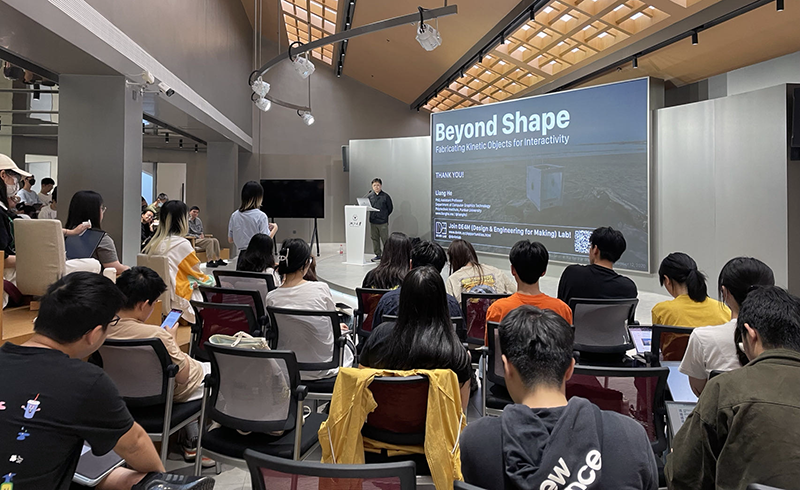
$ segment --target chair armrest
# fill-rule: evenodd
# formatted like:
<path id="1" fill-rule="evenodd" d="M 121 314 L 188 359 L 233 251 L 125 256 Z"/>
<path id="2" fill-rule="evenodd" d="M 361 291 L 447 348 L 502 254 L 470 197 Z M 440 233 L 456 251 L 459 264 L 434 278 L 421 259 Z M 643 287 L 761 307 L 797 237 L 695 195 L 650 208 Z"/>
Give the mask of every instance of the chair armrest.
<path id="1" fill-rule="evenodd" d="M 166 370 L 168 377 L 173 378 L 178 374 L 179 368 L 176 364 L 170 364 L 167 368 Z"/>
<path id="2" fill-rule="evenodd" d="M 305 400 L 308 394 L 308 387 L 304 385 L 298 385 L 296 389 L 294 394 L 296 399 L 299 401 Z"/>
<path id="3" fill-rule="evenodd" d="M 348 339 L 347 335 L 348 334 L 343 332 L 338 338 L 337 340 L 336 340 L 340 347 L 341 348 L 345 348 Z"/>

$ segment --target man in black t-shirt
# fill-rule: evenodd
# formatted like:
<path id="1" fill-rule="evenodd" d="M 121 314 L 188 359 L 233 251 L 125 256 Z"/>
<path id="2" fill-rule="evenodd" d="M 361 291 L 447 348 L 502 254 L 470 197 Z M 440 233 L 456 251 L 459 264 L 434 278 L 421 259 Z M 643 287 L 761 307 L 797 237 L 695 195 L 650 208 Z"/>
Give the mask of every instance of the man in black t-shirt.
<path id="1" fill-rule="evenodd" d="M 117 468 L 97 486 L 103 489 L 211 489 L 215 483 L 210 479 L 165 474 L 158 454 L 144 429 L 134 421 L 112 380 L 98 367 L 81 360 L 94 352 L 105 340 L 107 327 L 120 319 L 116 314 L 125 298 L 110 280 L 99 274 L 77 272 L 66 276 L 49 287 L 41 302 L 32 338 L 21 346 L 7 343 L 0 348 L 0 425 L 0 474 L 3 489 L 26 490 L 65 490 L 69 488 L 85 441 L 97 456 L 113 450 L 125 459 L 129 468 Z"/>
<path id="2" fill-rule="evenodd" d="M 565 269 L 560 278 L 557 297 L 569 305 L 570 299 L 575 298 L 606 299 L 618 299 L 637 298 L 638 292 L 635 283 L 630 279 L 617 273 L 613 269 L 614 265 L 626 250 L 626 242 L 622 233 L 610 227 L 601 227 L 593 231 L 590 237 L 589 265 L 571 265 Z"/>

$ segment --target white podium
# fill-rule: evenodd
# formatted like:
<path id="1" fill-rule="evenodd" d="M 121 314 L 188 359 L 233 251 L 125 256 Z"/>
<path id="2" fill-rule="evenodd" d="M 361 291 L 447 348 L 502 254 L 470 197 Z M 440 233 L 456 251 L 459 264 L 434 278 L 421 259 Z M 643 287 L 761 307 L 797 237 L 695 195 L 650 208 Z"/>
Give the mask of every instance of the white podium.
<path id="1" fill-rule="evenodd" d="M 368 265 L 364 260 L 366 229 L 368 223 L 367 212 L 376 209 L 371 207 L 356 205 L 345 205 L 345 212 L 346 253 L 345 264 L 356 265 Z"/>

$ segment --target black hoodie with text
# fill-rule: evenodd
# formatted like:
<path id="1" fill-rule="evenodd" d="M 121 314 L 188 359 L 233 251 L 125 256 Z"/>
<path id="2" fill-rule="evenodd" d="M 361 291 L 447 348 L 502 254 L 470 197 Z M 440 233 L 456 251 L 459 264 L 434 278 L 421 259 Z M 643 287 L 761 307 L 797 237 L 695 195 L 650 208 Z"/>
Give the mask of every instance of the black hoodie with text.
<path id="1" fill-rule="evenodd" d="M 565 407 L 534 409 L 519 404 L 507 406 L 499 418 L 484 417 L 470 424 L 461 436 L 461 452 L 462 472 L 466 482 L 487 489 L 576 490 L 655 490 L 658 486 L 656 459 L 644 428 L 634 420 L 614 412 L 603 411 L 585 399 L 573 396 Z"/>

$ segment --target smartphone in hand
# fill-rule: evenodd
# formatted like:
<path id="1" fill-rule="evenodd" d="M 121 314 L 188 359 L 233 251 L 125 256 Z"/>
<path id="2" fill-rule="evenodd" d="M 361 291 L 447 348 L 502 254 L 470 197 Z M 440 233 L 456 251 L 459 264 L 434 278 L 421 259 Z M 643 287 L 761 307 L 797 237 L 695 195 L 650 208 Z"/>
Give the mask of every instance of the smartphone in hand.
<path id="1" fill-rule="evenodd" d="M 178 309 L 172 309 L 165 319 L 160 327 L 165 329 L 174 327 L 178 322 L 182 314 L 182 310 Z"/>

